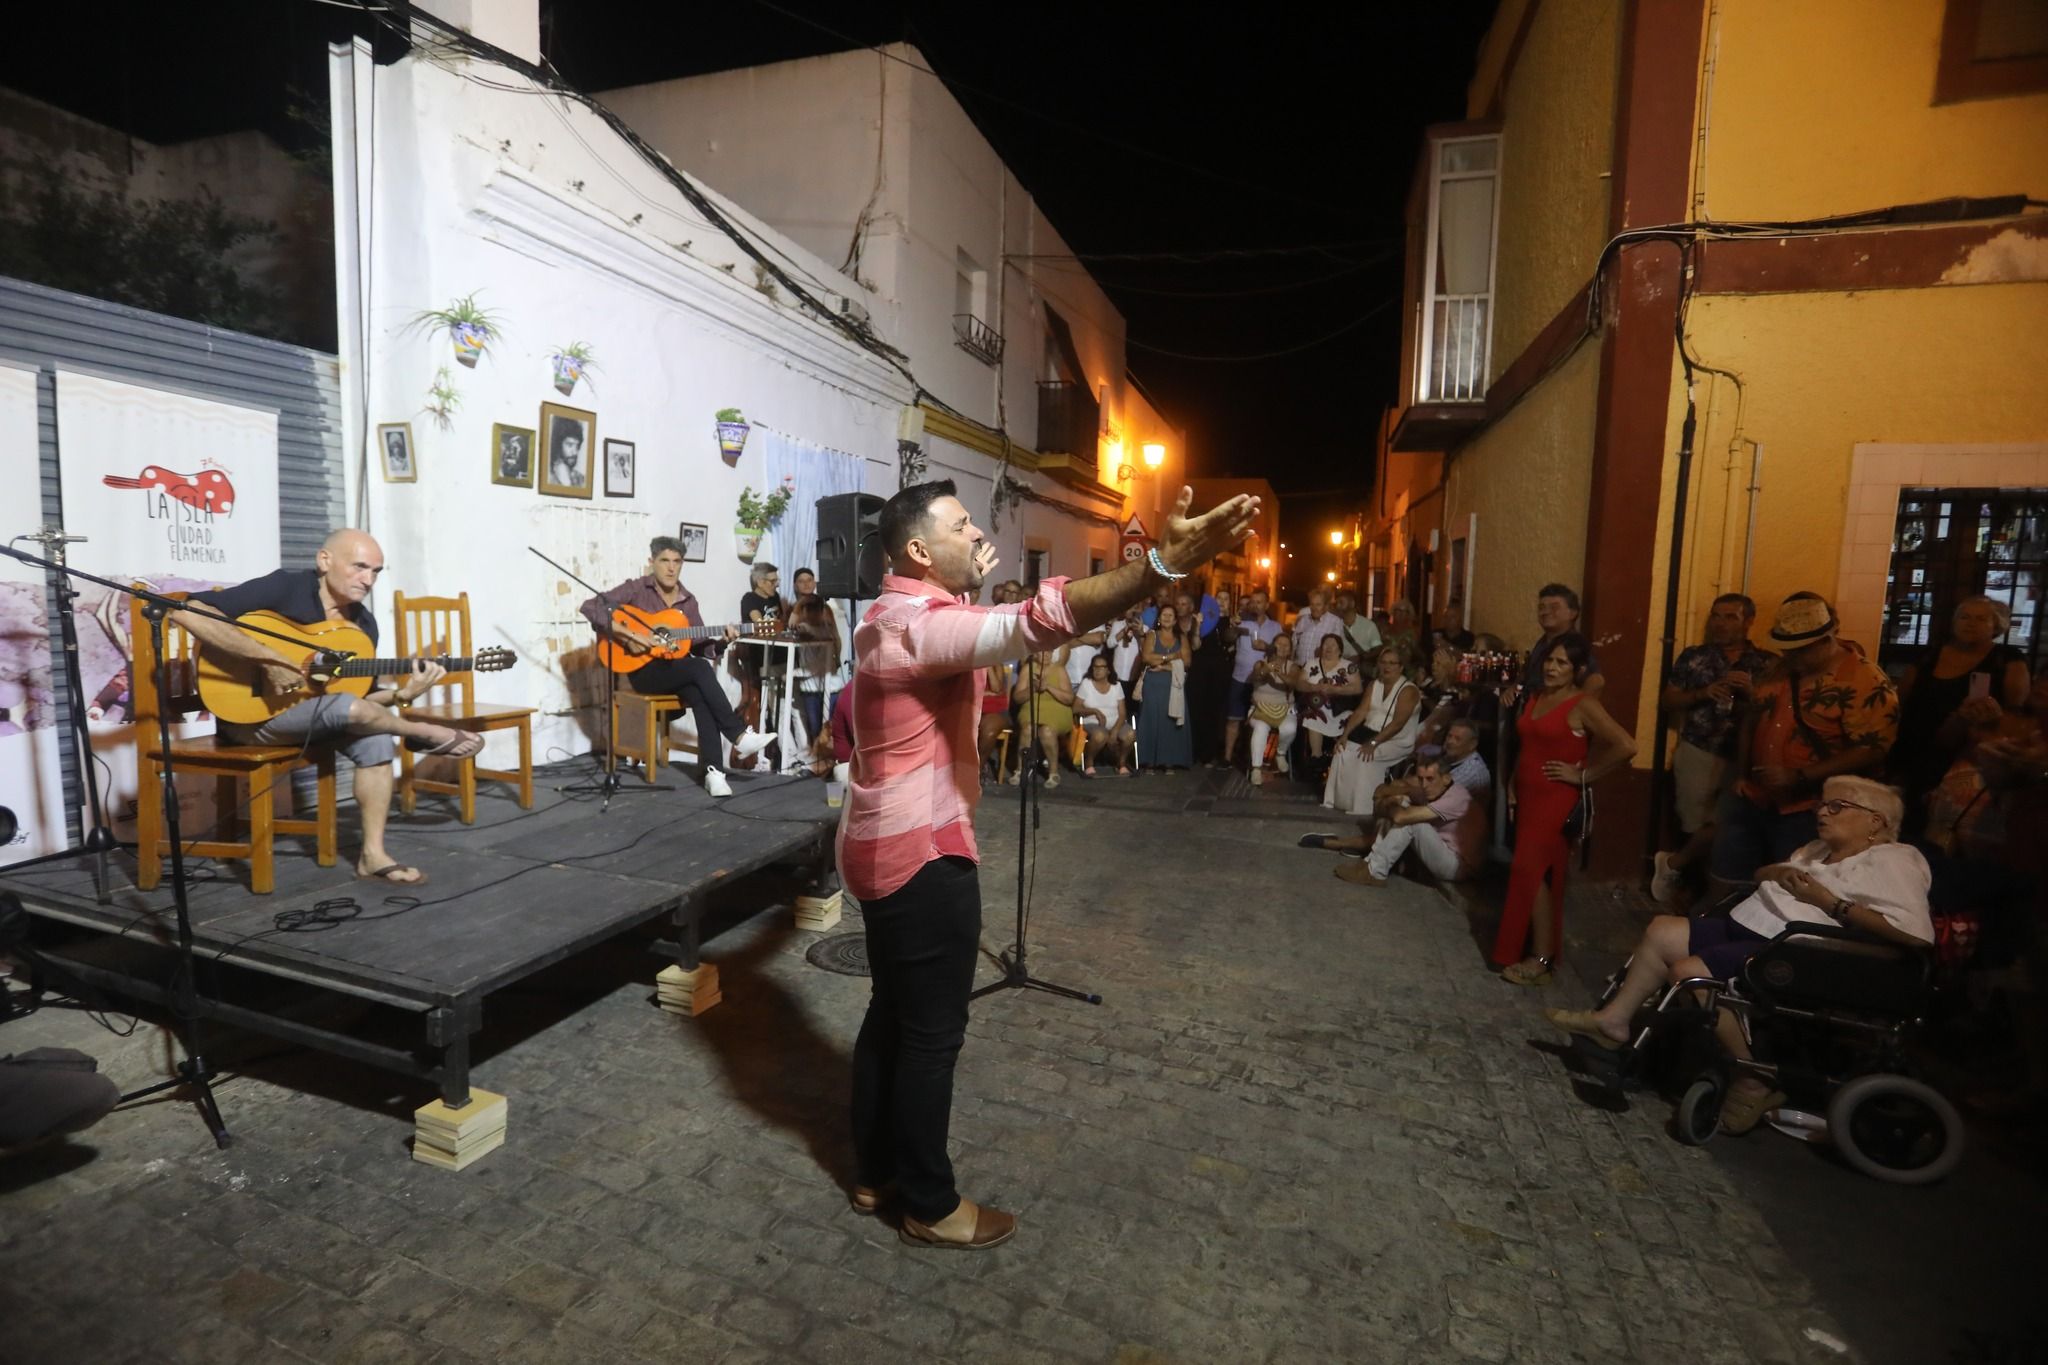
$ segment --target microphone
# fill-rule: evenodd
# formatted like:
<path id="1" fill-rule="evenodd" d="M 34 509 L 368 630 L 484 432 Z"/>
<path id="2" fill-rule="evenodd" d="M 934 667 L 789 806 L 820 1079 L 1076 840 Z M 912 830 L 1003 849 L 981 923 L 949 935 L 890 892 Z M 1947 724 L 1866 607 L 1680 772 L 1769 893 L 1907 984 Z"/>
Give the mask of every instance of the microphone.
<path id="1" fill-rule="evenodd" d="M 88 536 L 68 534 L 61 527 L 47 526 L 37 531 L 16 536 L 10 543 L 26 540 L 38 541 L 47 549 L 67 543 L 87 543 Z"/>

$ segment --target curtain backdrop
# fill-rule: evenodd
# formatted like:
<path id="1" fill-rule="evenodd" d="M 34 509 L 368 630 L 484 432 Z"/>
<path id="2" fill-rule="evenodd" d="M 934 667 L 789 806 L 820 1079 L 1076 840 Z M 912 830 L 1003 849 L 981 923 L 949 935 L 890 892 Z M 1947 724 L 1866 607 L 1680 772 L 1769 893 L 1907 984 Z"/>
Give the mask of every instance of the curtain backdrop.
<path id="1" fill-rule="evenodd" d="M 815 566 L 817 532 L 816 501 L 826 496 L 863 491 L 865 471 L 860 457 L 814 445 L 756 425 L 753 436 L 761 440 L 767 492 L 781 484 L 785 477 L 793 477 L 797 493 L 764 542 L 762 554 L 781 569 L 783 593 L 790 593 L 795 569 Z"/>

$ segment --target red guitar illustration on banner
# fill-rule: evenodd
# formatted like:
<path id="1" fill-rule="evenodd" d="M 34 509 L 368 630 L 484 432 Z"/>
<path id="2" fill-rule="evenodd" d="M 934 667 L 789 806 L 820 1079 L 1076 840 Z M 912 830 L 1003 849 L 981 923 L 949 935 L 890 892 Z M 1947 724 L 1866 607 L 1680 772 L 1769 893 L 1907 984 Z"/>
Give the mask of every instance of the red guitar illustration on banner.
<path id="1" fill-rule="evenodd" d="M 222 515 L 232 515 L 236 494 L 232 483 L 225 473 L 217 469 L 203 468 L 197 475 L 189 476 L 154 466 L 145 466 L 138 477 L 104 475 L 102 481 L 105 486 L 123 489 L 142 489 L 158 492 L 194 508 Z"/>

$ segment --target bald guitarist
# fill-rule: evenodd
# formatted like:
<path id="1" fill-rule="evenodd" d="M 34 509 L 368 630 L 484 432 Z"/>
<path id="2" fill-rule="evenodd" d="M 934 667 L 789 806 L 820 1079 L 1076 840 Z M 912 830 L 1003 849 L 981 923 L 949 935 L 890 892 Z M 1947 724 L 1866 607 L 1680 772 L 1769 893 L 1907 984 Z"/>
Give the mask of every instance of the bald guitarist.
<path id="1" fill-rule="evenodd" d="M 713 798 L 730 795 L 715 735 L 732 742 L 735 757 L 749 757 L 766 747 L 774 737 L 746 726 L 737 715 L 718 680 L 716 670 L 704 654 L 694 651 L 682 658 L 656 658 L 626 675 L 626 682 L 639 694 L 676 694 L 693 713 L 705 789 Z M 633 655 L 647 654 L 655 645 L 649 634 L 613 624 L 610 612 L 627 607 L 650 615 L 676 609 L 694 626 L 703 626 L 704 619 L 696 597 L 679 582 L 683 559 L 681 543 L 673 537 L 657 536 L 650 543 L 650 573 L 622 583 L 607 594 L 588 599 L 580 609 L 602 637 L 608 637 Z M 727 626 L 712 651 L 739 637 L 737 627 Z"/>
<path id="2" fill-rule="evenodd" d="M 401 683 L 380 679 L 369 696 L 359 698 L 342 692 L 323 693 L 289 706 L 259 726 L 218 725 L 229 743 L 333 747 L 354 765 L 354 795 L 361 816 L 362 846 L 356 865 L 357 877 L 406 887 L 423 884 L 428 878 L 419 868 L 399 863 L 385 850 L 384 839 L 394 784 L 392 765 L 398 740 L 417 750 L 460 758 L 478 753 L 484 738 L 477 733 L 407 720 L 393 706 L 412 701 L 435 685 L 446 672 L 439 664 L 421 660 Z M 345 529 L 333 532 L 317 552 L 312 569 L 282 569 L 233 587 L 193 595 L 171 619 L 215 655 L 256 664 L 267 689 L 284 695 L 307 684 L 304 670 L 261 638 L 243 633 L 231 618 L 265 609 L 307 627 L 330 619 L 350 623 L 375 642 L 380 630 L 367 602 L 385 565 L 380 545 L 366 533 Z"/>

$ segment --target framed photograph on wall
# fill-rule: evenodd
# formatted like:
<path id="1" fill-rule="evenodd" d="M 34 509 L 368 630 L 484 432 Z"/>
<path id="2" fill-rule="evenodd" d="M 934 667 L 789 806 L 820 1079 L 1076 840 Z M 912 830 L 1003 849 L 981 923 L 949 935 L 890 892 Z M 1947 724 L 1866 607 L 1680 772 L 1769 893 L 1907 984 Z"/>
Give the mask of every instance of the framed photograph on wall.
<path id="1" fill-rule="evenodd" d="M 532 488 L 535 476 L 534 452 L 536 443 L 534 430 L 494 423 L 492 431 L 491 466 L 493 484 Z"/>
<path id="2" fill-rule="evenodd" d="M 708 550 L 708 529 L 705 524 L 680 523 L 679 536 L 683 546 L 683 558 L 685 562 L 706 562 Z"/>
<path id="3" fill-rule="evenodd" d="M 542 403 L 540 412 L 540 449 L 542 462 L 538 470 L 538 488 L 543 494 L 590 499 L 593 495 L 596 447 L 595 413 L 551 403 Z"/>
<path id="4" fill-rule="evenodd" d="M 635 493 L 636 463 L 636 448 L 634 443 L 622 440 L 607 438 L 603 444 L 604 456 L 604 494 L 608 497 L 632 497 Z"/>
<path id="5" fill-rule="evenodd" d="M 418 479 L 413 434 L 409 422 L 381 424 L 377 428 L 383 476 L 387 483 L 412 482 Z"/>

